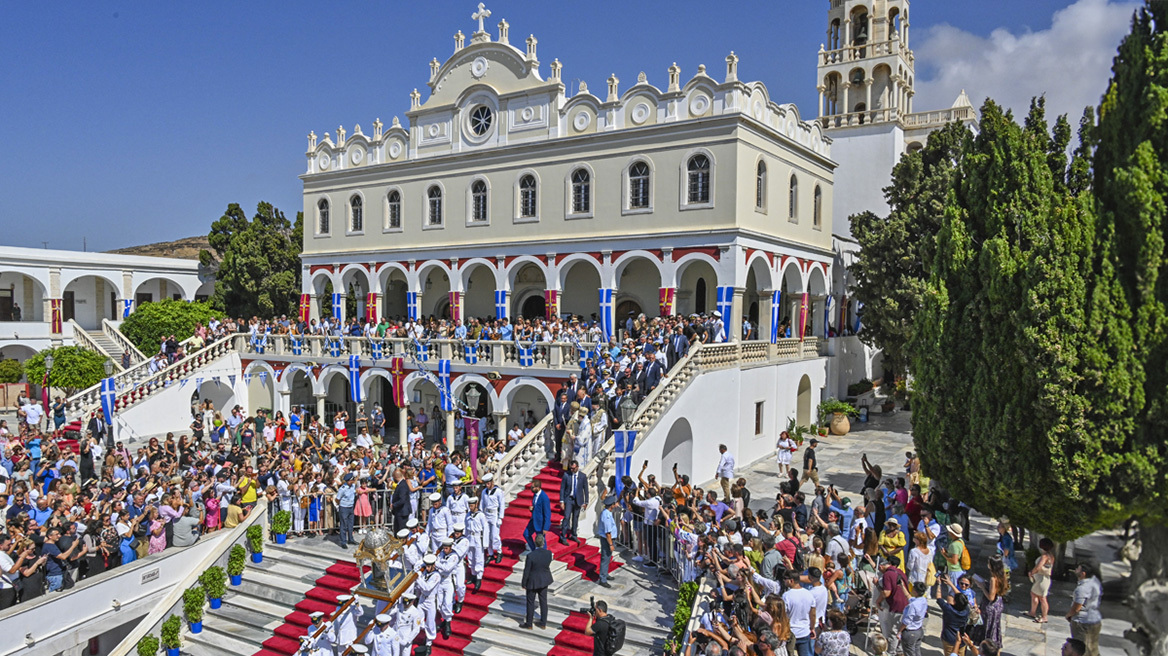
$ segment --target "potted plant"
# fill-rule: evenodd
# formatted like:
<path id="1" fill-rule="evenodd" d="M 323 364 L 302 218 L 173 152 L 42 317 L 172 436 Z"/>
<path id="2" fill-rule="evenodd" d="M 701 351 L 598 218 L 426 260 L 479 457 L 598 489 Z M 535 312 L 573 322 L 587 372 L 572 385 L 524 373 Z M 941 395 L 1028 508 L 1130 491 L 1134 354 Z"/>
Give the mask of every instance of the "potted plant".
<path id="1" fill-rule="evenodd" d="M 201 586 L 196 585 L 183 592 L 183 606 L 184 614 L 190 625 L 191 632 L 196 634 L 202 632 L 203 605 L 206 600 L 205 592 Z"/>
<path id="2" fill-rule="evenodd" d="M 161 629 L 161 645 L 167 652 L 167 656 L 179 656 L 180 653 L 181 641 L 180 633 L 181 629 L 181 620 L 177 615 L 171 614 L 163 623 Z"/>
<path id="3" fill-rule="evenodd" d="M 274 514 L 271 525 L 271 531 L 274 535 L 276 544 L 284 544 L 288 533 L 291 527 L 291 514 L 289 511 L 281 510 Z"/>
<path id="4" fill-rule="evenodd" d="M 831 433 L 835 435 L 846 435 L 850 430 L 850 423 L 847 416 L 854 416 L 858 414 L 854 406 L 848 403 L 840 401 L 834 398 L 830 398 L 820 404 L 818 410 L 821 417 L 825 418 L 830 415 L 831 419 L 830 423 Z"/>
<path id="5" fill-rule="evenodd" d="M 257 524 L 254 524 L 246 530 L 246 538 L 249 546 L 252 552 L 252 562 L 257 564 L 262 562 L 263 538 L 263 527 Z"/>
<path id="6" fill-rule="evenodd" d="M 151 635 L 144 635 L 138 642 L 136 646 L 136 652 L 138 656 L 156 656 L 159 648 L 159 639 Z"/>
<path id="7" fill-rule="evenodd" d="M 209 600 L 211 610 L 221 608 L 222 598 L 226 590 L 226 575 L 223 569 L 217 566 L 211 566 L 200 575 L 199 579 L 199 583 L 203 588 Z"/>
<path id="8" fill-rule="evenodd" d="M 235 544 L 230 551 L 227 566 L 227 572 L 232 586 L 237 586 L 241 584 L 242 574 L 245 566 L 246 552 L 245 548 L 240 544 Z"/>
<path id="9" fill-rule="evenodd" d="M 797 425 L 795 418 L 790 417 L 787 424 L 786 431 L 791 438 L 796 444 L 797 447 L 801 447 L 808 431 L 808 427 L 801 426 Z"/>

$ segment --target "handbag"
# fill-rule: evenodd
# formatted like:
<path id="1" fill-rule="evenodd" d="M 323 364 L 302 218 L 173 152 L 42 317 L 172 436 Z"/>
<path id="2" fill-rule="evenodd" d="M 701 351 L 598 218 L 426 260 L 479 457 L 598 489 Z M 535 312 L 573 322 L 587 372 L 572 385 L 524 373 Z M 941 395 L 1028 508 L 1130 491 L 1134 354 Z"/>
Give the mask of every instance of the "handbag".
<path id="1" fill-rule="evenodd" d="M 305 495 L 300 498 L 299 503 L 299 507 L 302 509 L 308 509 L 310 505 L 311 501 L 309 496 Z"/>

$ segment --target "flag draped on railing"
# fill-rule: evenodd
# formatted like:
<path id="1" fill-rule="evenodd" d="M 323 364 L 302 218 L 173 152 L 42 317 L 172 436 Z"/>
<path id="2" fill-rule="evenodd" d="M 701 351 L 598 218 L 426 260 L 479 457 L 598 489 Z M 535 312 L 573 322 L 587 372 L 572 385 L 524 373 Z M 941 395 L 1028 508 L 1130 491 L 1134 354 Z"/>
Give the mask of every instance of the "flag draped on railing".
<path id="1" fill-rule="evenodd" d="M 674 313 L 674 306 L 675 302 L 676 288 L 668 287 L 663 287 L 659 289 L 659 312 L 660 316 L 672 316 Z"/>
<path id="2" fill-rule="evenodd" d="M 775 290 L 772 292 L 771 315 L 770 344 L 776 344 L 779 338 L 779 326 L 781 315 L 781 290 Z"/>
<path id="3" fill-rule="evenodd" d="M 516 341 L 516 346 L 518 354 L 518 358 L 520 366 L 525 367 L 532 367 L 534 364 L 534 354 L 533 349 L 534 343 L 532 346 L 524 347 Z"/>
<path id="4" fill-rule="evenodd" d="M 609 341 L 615 336 L 614 327 L 614 308 L 613 304 L 614 294 L 614 289 L 598 288 L 600 315 L 600 325 L 605 343 Z"/>
<path id="5" fill-rule="evenodd" d="M 332 293 L 332 317 L 338 321 L 342 320 L 343 299 L 343 295 L 339 293 Z"/>
<path id="6" fill-rule="evenodd" d="M 332 357 L 340 357 L 342 352 L 342 338 L 330 338 L 328 346 L 329 347 L 329 351 Z"/>
<path id="7" fill-rule="evenodd" d="M 123 307 L 122 316 L 123 319 L 127 319 L 131 315 L 133 306 L 133 299 L 123 299 L 122 303 Z"/>
<path id="8" fill-rule="evenodd" d="M 113 417 L 116 401 L 116 388 L 115 381 L 113 377 L 102 378 L 100 392 L 101 407 L 104 419 L 107 425 L 112 425 Z"/>
<path id="9" fill-rule="evenodd" d="M 722 330 L 716 341 L 727 342 L 731 340 L 731 332 L 730 325 L 734 292 L 734 288 L 730 286 L 724 286 L 722 287 L 717 287 L 717 297 L 716 301 L 718 310 L 721 314 L 721 320 Z"/>
<path id="10" fill-rule="evenodd" d="M 406 403 L 406 396 L 404 386 L 404 381 L 406 374 L 404 367 L 404 359 L 399 356 L 393 358 L 390 370 L 393 398 L 395 406 L 399 408 L 404 408 Z"/>
<path id="11" fill-rule="evenodd" d="M 378 360 L 383 359 L 383 343 L 370 337 L 370 342 L 371 358 L 375 364 Z"/>
<path id="12" fill-rule="evenodd" d="M 303 343 L 302 339 L 298 336 L 292 336 L 291 339 L 291 349 L 293 354 L 299 356 L 303 354 Z"/>
<path id="13" fill-rule="evenodd" d="M 465 342 L 463 343 L 464 353 L 464 359 L 467 364 L 478 364 L 478 340 L 473 345 Z"/>
<path id="14" fill-rule="evenodd" d="M 495 319 L 500 320 L 507 317 L 507 291 L 503 290 L 495 290 Z"/>
<path id="15" fill-rule="evenodd" d="M 440 406 L 442 411 L 447 412 L 453 411 L 455 407 L 451 389 L 451 360 L 447 359 L 443 359 L 439 361 L 438 374 L 440 397 Z"/>
<path id="16" fill-rule="evenodd" d="M 362 401 L 360 379 L 360 357 L 357 355 L 349 355 L 348 375 L 350 394 L 350 399 L 355 403 L 359 403 Z"/>
<path id="17" fill-rule="evenodd" d="M 428 361 L 428 344 L 419 341 L 415 338 L 414 342 L 416 351 L 416 359 L 419 361 L 424 362 Z"/>

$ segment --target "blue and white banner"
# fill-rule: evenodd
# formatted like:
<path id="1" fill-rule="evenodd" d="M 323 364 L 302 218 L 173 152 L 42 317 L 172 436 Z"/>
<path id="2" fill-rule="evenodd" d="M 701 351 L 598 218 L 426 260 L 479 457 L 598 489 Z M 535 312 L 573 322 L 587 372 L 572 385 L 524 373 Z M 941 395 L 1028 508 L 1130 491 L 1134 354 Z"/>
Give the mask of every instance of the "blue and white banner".
<path id="1" fill-rule="evenodd" d="M 631 476 L 632 454 L 634 450 L 637 435 L 636 431 L 626 430 L 617 430 L 613 431 L 615 445 L 616 483 L 616 491 L 619 495 L 623 488 L 622 479 L 625 476 Z"/>
<path id="2" fill-rule="evenodd" d="M 521 367 L 532 367 L 534 364 L 534 359 L 533 346 L 524 347 L 517 342 L 518 359 Z"/>
<path id="3" fill-rule="evenodd" d="M 507 317 L 507 291 L 503 290 L 495 290 L 495 313 L 496 319 L 500 320 Z"/>
<path id="4" fill-rule="evenodd" d="M 251 381 L 253 377 L 253 374 L 244 374 L 243 376 L 245 384 L 250 384 Z"/>
<path id="5" fill-rule="evenodd" d="M 407 310 L 408 318 L 413 321 L 417 321 L 419 319 L 420 311 L 420 294 L 417 292 L 407 292 Z"/>
<path id="6" fill-rule="evenodd" d="M 261 354 L 265 352 L 267 341 L 267 333 L 261 334 L 252 334 L 251 344 L 254 352 Z"/>
<path id="7" fill-rule="evenodd" d="M 107 425 L 112 425 L 113 417 L 116 401 L 115 381 L 113 377 L 102 378 L 100 395 L 101 405 L 104 419 Z"/>
<path id="8" fill-rule="evenodd" d="M 863 307 L 863 303 L 857 300 L 855 313 L 856 313 L 854 332 L 858 335 L 861 331 L 862 327 L 862 323 L 861 316 Z"/>
<path id="9" fill-rule="evenodd" d="M 442 411 L 449 412 L 454 410 L 454 404 L 451 389 L 451 360 L 447 359 L 443 359 L 439 361 L 438 372 L 440 399 L 440 406 Z"/>
<path id="10" fill-rule="evenodd" d="M 428 344 L 415 340 L 416 352 L 416 360 L 423 362 L 428 361 Z"/>
<path id="11" fill-rule="evenodd" d="M 228 376 L 229 382 L 229 386 L 233 388 L 234 388 L 236 377 L 237 376 L 233 374 L 229 374 Z"/>
<path id="12" fill-rule="evenodd" d="M 258 374 L 261 382 L 261 383 L 266 384 L 267 380 L 267 375 L 268 375 L 266 371 L 262 371 Z"/>
<path id="13" fill-rule="evenodd" d="M 823 332 L 823 337 L 825 338 L 829 337 L 830 320 L 833 302 L 833 299 L 830 295 L 825 298 L 825 312 Z"/>
<path id="14" fill-rule="evenodd" d="M 342 320 L 343 299 L 343 295 L 339 293 L 332 293 L 332 317 L 338 321 Z"/>
<path id="15" fill-rule="evenodd" d="M 360 375 L 360 358 L 357 354 L 349 356 L 348 375 L 351 401 L 359 404 L 362 400 L 361 396 Z"/>
<path id="16" fill-rule="evenodd" d="M 342 352 L 342 340 L 339 338 L 331 338 L 328 343 L 329 351 L 332 357 L 340 357 Z"/>
<path id="17" fill-rule="evenodd" d="M 383 343 L 379 341 L 373 340 L 371 337 L 370 341 L 371 347 L 371 357 L 374 362 L 383 358 Z"/>
<path id="18" fill-rule="evenodd" d="M 477 364 L 478 362 L 477 342 L 474 344 L 464 344 L 464 359 L 467 364 Z"/>
<path id="19" fill-rule="evenodd" d="M 733 298 L 734 296 L 734 288 L 730 286 L 717 287 L 717 308 L 721 315 L 721 328 L 720 335 L 717 336 L 716 341 L 725 342 L 730 341 L 731 332 L 727 327 L 731 320 Z"/>
<path id="20" fill-rule="evenodd" d="M 592 359 L 594 364 L 596 364 L 597 352 L 596 350 L 590 350 L 578 342 L 577 343 L 578 357 L 579 365 L 582 370 L 587 370 L 588 364 L 588 360 Z"/>
<path id="21" fill-rule="evenodd" d="M 776 344 L 779 338 L 779 326 L 781 315 L 781 290 L 774 290 L 772 294 L 770 335 L 769 339 L 771 344 Z"/>
<path id="22" fill-rule="evenodd" d="M 302 355 L 303 347 L 303 340 L 299 337 L 295 336 L 291 338 L 291 349 L 293 354 L 298 356 Z"/>
<path id="23" fill-rule="evenodd" d="M 602 288 L 599 289 L 600 325 L 602 331 L 603 337 L 606 342 L 610 341 L 615 335 L 614 326 L 614 307 L 613 302 L 615 290 Z"/>
<path id="24" fill-rule="evenodd" d="M 131 315 L 133 306 L 133 299 L 123 299 L 122 303 L 123 305 L 123 310 L 122 315 L 123 319 L 127 319 Z"/>

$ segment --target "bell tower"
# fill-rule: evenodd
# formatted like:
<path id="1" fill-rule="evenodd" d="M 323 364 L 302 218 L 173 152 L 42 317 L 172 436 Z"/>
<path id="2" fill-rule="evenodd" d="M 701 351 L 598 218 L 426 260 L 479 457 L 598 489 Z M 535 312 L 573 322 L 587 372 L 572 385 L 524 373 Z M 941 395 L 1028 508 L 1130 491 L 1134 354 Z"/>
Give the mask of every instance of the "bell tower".
<path id="1" fill-rule="evenodd" d="M 880 123 L 896 123 L 912 111 L 914 74 L 914 57 L 909 45 L 909 0 L 829 0 L 829 9 L 826 42 L 822 44 L 818 56 L 819 121 L 828 131 L 839 128 Z"/>

